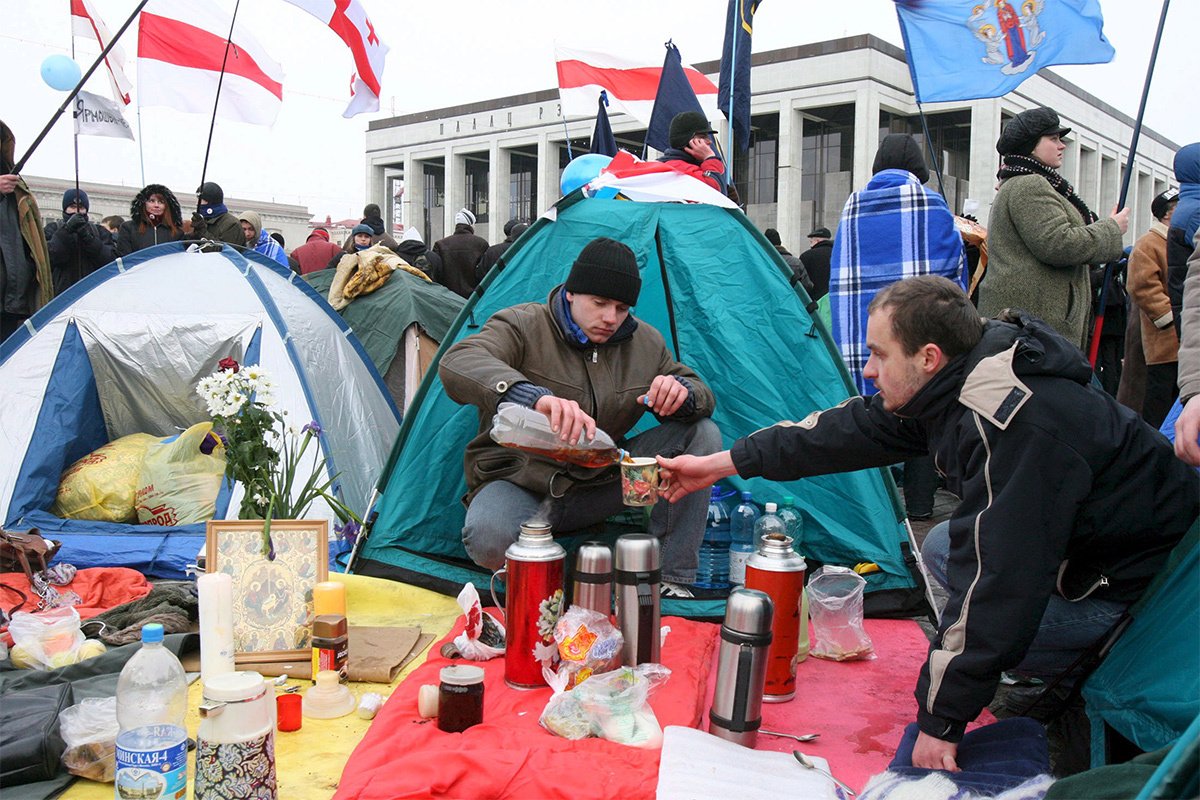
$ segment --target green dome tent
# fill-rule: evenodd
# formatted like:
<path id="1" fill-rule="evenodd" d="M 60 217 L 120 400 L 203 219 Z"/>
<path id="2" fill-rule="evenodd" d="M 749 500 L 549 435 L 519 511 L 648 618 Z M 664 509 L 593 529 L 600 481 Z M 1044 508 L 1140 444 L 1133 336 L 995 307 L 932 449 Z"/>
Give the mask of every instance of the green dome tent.
<path id="1" fill-rule="evenodd" d="M 678 359 L 696 370 L 714 390 L 718 402 L 714 418 L 726 442 L 783 419 L 801 420 L 814 410 L 832 407 L 853 394 L 852 385 L 824 326 L 811 317 L 804 289 L 790 285 L 791 270 L 741 211 L 703 204 L 647 203 L 585 197 L 579 190 L 559 201 L 513 244 L 465 306 L 438 352 L 476 331 L 495 311 L 519 303 L 544 300 L 586 243 L 600 235 L 626 242 L 636 253 L 644 284 L 634 315 L 661 331 Z M 374 513 L 349 565 L 353 572 L 396 578 L 453 594 L 469 579 L 486 591 L 489 575 L 469 561 L 461 543 L 465 487 L 461 454 L 479 426 L 476 408 L 456 404 L 446 394 L 435 369 L 429 370 L 406 416 L 381 482 Z M 733 487 L 752 491 L 759 502 L 793 494 L 804 517 L 803 554 L 813 563 L 851 565 L 873 561 L 880 570 L 868 575 L 868 613 L 906 615 L 924 608 L 924 584 L 914 566 L 907 529 L 891 477 L 880 469 L 786 482 L 731 478 Z M 664 612 L 704 618 L 723 614 L 723 601 L 664 601 Z M 652 415 L 646 415 L 644 426 L 655 424 Z"/>

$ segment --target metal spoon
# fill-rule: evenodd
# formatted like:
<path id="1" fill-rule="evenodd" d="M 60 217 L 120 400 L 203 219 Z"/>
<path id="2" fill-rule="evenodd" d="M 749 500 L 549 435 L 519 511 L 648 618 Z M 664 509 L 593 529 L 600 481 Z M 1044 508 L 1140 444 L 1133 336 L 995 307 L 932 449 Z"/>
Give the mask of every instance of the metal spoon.
<path id="1" fill-rule="evenodd" d="M 799 742 L 807 742 L 812 741 L 820 737 L 820 733 L 814 733 L 799 735 L 772 731 L 760 728 L 758 733 L 774 736 L 793 739 Z"/>
<path id="2" fill-rule="evenodd" d="M 806 768 L 820 773 L 828 777 L 843 790 L 851 796 L 856 796 L 856 792 L 843 782 L 835 777 L 829 772 L 816 765 L 811 759 L 801 752 L 797 750 L 793 750 L 793 755 L 800 764 Z"/>

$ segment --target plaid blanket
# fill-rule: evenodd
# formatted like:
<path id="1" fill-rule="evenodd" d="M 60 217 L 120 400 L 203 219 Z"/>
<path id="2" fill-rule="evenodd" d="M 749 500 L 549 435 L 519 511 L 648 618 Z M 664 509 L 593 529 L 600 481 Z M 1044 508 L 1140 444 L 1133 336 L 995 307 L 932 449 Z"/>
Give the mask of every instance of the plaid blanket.
<path id="1" fill-rule="evenodd" d="M 967 275 L 961 238 L 944 198 L 922 186 L 913 174 L 903 170 L 891 169 L 879 171 L 862 191 L 851 194 L 842 211 L 831 258 L 830 301 L 833 337 L 861 395 L 875 394 L 875 386 L 862 375 L 869 353 L 865 344 L 868 306 L 877 292 L 900 279 L 927 274 L 943 275 L 965 287 Z"/>

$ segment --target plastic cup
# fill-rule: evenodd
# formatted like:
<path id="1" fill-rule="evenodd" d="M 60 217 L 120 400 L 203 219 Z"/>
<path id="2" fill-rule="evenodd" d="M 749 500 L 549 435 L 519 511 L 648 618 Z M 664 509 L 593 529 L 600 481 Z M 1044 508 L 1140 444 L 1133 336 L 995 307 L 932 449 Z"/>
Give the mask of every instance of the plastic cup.
<path id="1" fill-rule="evenodd" d="M 289 732 L 299 730 L 302 725 L 302 696 L 296 692 L 288 694 L 280 694 L 276 696 L 277 708 L 278 730 L 282 732 Z"/>

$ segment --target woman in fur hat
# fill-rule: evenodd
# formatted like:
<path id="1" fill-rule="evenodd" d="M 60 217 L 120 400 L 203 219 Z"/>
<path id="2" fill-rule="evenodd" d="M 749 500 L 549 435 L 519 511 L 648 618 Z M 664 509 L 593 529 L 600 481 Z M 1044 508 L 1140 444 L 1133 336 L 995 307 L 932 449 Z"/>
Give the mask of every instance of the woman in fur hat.
<path id="1" fill-rule="evenodd" d="M 182 240 L 185 236 L 180 205 L 175 195 L 167 187 L 160 184 L 149 184 L 136 195 L 130 206 L 130 219 L 121 225 L 117 236 L 116 255 L 125 256 L 142 249 L 160 244 Z"/>

